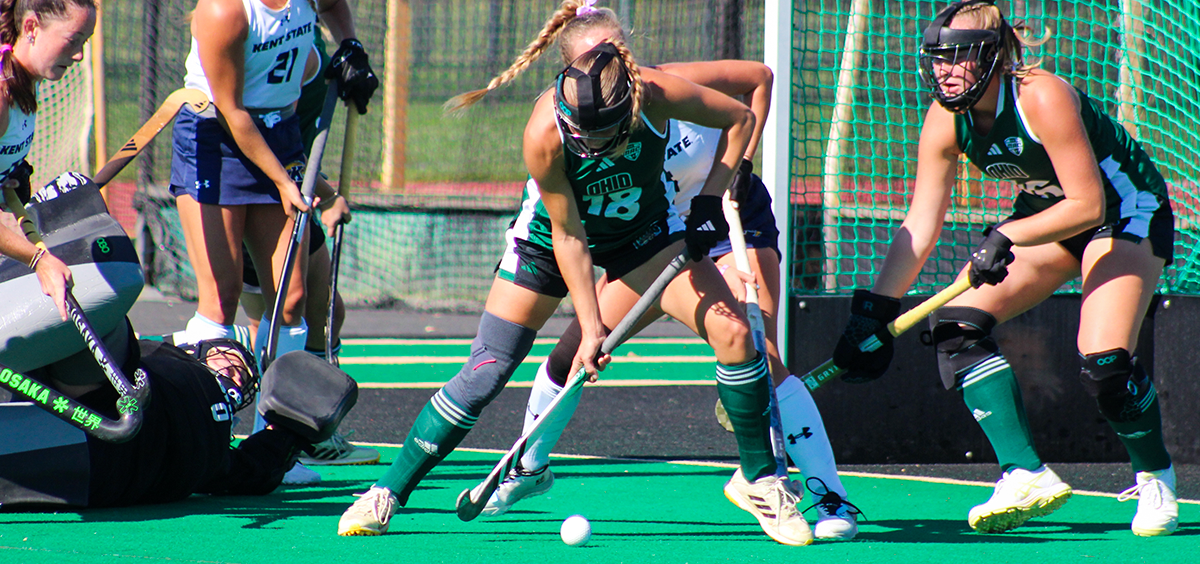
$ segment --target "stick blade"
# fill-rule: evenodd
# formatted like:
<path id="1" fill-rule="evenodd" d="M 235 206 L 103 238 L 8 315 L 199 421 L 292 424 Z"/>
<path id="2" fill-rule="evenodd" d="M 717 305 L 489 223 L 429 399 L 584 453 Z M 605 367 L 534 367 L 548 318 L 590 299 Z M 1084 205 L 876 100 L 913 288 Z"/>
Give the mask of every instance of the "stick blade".
<path id="1" fill-rule="evenodd" d="M 485 488 L 487 496 L 481 495 L 477 498 L 473 495 L 474 489 L 471 488 L 465 489 L 460 493 L 456 502 L 456 514 L 461 521 L 468 522 L 480 515 L 486 504 L 487 500 L 495 489 L 495 485 L 489 488 Z"/>

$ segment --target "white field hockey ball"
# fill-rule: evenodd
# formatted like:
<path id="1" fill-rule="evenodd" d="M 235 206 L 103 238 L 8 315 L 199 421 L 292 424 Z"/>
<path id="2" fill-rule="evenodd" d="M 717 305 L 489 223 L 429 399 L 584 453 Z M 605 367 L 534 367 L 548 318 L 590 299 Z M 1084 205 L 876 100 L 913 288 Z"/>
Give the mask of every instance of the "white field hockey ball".
<path id="1" fill-rule="evenodd" d="M 589 521 L 581 515 L 572 515 L 563 521 L 560 531 L 561 538 L 565 544 L 572 546 L 583 546 L 588 542 L 591 536 L 591 529 Z"/>

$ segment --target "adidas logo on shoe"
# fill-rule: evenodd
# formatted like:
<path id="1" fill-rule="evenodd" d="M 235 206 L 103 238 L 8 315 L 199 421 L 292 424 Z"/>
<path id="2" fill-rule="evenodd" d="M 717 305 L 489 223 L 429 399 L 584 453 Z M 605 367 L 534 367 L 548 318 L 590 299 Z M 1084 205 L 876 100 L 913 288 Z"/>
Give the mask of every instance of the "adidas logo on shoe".
<path id="1" fill-rule="evenodd" d="M 994 414 L 990 411 L 983 411 L 979 409 L 974 409 L 972 413 L 973 417 L 977 422 L 982 420 Z"/>
<path id="2" fill-rule="evenodd" d="M 425 452 L 431 456 L 439 457 L 438 445 L 424 440 L 420 438 L 414 438 L 414 442 Z"/>

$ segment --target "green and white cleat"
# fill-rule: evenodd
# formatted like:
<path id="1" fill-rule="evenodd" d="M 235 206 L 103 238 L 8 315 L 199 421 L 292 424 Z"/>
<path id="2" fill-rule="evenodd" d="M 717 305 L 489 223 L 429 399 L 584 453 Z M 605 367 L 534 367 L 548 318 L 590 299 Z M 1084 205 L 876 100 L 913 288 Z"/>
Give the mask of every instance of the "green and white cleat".
<path id="1" fill-rule="evenodd" d="M 380 459 L 380 454 L 378 450 L 357 446 L 349 442 L 347 438 L 353 431 L 345 435 L 335 434 L 328 439 L 313 445 L 311 454 L 301 454 L 299 460 L 303 465 L 312 466 L 368 465 L 377 463 Z"/>

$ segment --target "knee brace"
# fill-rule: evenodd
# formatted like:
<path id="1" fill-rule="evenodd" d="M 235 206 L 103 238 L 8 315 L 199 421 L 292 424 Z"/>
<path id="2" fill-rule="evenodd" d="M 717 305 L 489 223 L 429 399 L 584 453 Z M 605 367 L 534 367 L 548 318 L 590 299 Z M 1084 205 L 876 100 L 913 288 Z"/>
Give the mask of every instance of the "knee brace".
<path id="1" fill-rule="evenodd" d="M 929 319 L 932 330 L 932 344 L 936 347 L 939 371 L 944 386 L 948 391 L 959 387 L 963 376 L 968 370 L 991 358 L 999 356 L 999 348 L 991 334 L 998 321 L 990 314 L 978 309 L 967 307 L 951 306 L 941 308 Z"/>
<path id="2" fill-rule="evenodd" d="M 536 331 L 485 312 L 481 319 L 478 333 L 472 344 L 470 359 L 457 375 L 443 387 L 453 401 L 472 414 L 477 414 L 500 393 L 521 361 L 526 357 L 536 336 Z"/>
<path id="3" fill-rule="evenodd" d="M 547 373 L 551 380 L 560 387 L 565 385 L 566 380 L 570 378 L 569 371 L 581 341 L 581 327 L 576 317 L 561 336 L 558 342 L 547 358 Z"/>
<path id="4" fill-rule="evenodd" d="M 560 387 L 565 385 L 566 381 L 572 376 L 569 372 L 582 338 L 580 325 L 576 317 L 561 336 L 557 344 L 547 358 L 547 373 L 551 380 Z M 613 328 L 606 326 L 606 331 L 611 332 Z"/>
<path id="5" fill-rule="evenodd" d="M 1080 380 L 1087 392 L 1096 400 L 1100 413 L 1107 419 L 1114 422 L 1129 422 L 1138 419 L 1152 400 L 1152 383 L 1128 351 L 1122 348 L 1118 348 L 1096 353 L 1080 354 L 1081 365 Z"/>

